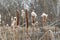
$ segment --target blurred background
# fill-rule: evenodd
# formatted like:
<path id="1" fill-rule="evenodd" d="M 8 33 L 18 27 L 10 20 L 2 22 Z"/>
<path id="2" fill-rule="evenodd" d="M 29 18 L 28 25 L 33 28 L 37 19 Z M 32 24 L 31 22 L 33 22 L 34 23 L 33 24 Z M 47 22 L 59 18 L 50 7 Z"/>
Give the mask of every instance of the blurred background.
<path id="1" fill-rule="evenodd" d="M 60 9 L 59 5 L 60 7 L 60 1 L 58 0 L 27 0 L 29 1 L 25 0 L 0 0 L 0 11 L 1 19 L 1 23 L 3 23 L 4 21 L 5 26 L 7 24 L 11 25 L 11 17 L 12 17 L 16 16 L 16 10 L 18 9 L 20 12 L 21 15 L 21 11 L 22 9 L 26 9 L 26 7 L 27 7 L 29 11 L 29 15 L 31 14 L 32 9 L 34 9 L 38 16 L 38 20 L 40 23 L 41 19 L 41 14 L 44 12 L 49 15 L 48 18 L 48 22 L 52 22 L 58 20 L 60 15 L 59 9 L 60 11 L 59 7 Z M 31 16 L 29 16 L 29 17 L 30 17 Z M 51 18 L 52 18 L 52 19 L 51 20 Z M 20 21 L 21 23 L 21 20 Z M 2 25 L 3 24 L 1 24 L 1 25 Z"/>

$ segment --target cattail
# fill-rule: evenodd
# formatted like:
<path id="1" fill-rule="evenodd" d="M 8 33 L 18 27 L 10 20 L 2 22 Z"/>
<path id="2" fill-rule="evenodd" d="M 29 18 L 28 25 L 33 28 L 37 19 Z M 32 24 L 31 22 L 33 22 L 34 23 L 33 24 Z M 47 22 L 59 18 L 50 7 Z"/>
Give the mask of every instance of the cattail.
<path id="1" fill-rule="evenodd" d="M 35 20 L 37 16 L 37 15 L 34 11 L 34 9 L 31 14 L 32 19 L 33 31 L 33 35 L 34 33 L 35 29 L 34 31 L 35 27 L 34 29 L 35 24 Z M 34 34 L 33 36 L 33 40 L 34 40 L 35 36 Z"/>
<path id="2" fill-rule="evenodd" d="M 25 11 L 23 10 L 21 10 L 22 15 L 21 13 L 22 21 L 22 23 L 24 23 L 25 15 Z"/>
<path id="3" fill-rule="evenodd" d="M 22 20 L 22 24 L 24 24 L 25 15 L 25 11 L 23 10 L 21 10 L 21 14 Z M 23 27 L 23 31 L 22 29 L 24 35 L 24 25 Z M 23 34 L 21 37 L 24 36 Z"/>
<path id="4" fill-rule="evenodd" d="M 11 25 L 13 29 L 14 35 L 14 39 L 16 40 L 16 33 L 17 21 L 17 17 L 14 17 L 13 22 L 12 20 L 12 25 Z"/>
<path id="5" fill-rule="evenodd" d="M 17 18 L 15 16 L 12 22 L 12 24 L 13 26 L 16 22 Z"/>
<path id="6" fill-rule="evenodd" d="M 29 36 L 28 38 L 29 35 L 28 32 L 28 13 L 26 9 L 26 21 L 27 33 L 27 37 L 26 35 L 27 40 L 28 40 Z"/>
<path id="7" fill-rule="evenodd" d="M 34 11 L 34 9 L 31 14 L 32 17 L 33 15 L 36 19 L 37 15 Z"/>
<path id="8" fill-rule="evenodd" d="M 32 20 L 33 30 L 34 32 L 35 20 L 37 16 L 37 15 L 34 11 L 34 9 L 31 14 Z"/>
<path id="9" fill-rule="evenodd" d="M 48 15 L 44 13 L 40 16 L 42 17 L 43 26 L 46 26 L 47 17 Z"/>
<path id="10" fill-rule="evenodd" d="M 16 13 L 17 19 L 17 25 L 19 25 L 19 20 L 20 22 L 19 17 L 19 10 L 15 11 L 18 13 Z"/>
<path id="11" fill-rule="evenodd" d="M 26 22 L 27 30 L 28 32 L 28 13 L 26 9 Z"/>
<path id="12" fill-rule="evenodd" d="M 32 18 L 32 23 L 35 23 L 35 19 L 37 16 L 37 15 L 34 11 L 34 9 L 31 14 Z"/>
<path id="13" fill-rule="evenodd" d="M 17 18 L 15 16 L 14 19 L 11 25 L 13 28 L 14 31 L 15 29 L 15 28 L 17 25 Z"/>

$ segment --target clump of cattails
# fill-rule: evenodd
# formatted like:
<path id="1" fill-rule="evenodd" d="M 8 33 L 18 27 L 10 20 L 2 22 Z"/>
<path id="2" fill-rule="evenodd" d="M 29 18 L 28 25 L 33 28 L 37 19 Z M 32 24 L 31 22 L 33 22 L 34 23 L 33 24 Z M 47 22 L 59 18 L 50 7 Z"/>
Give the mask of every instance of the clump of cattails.
<path id="1" fill-rule="evenodd" d="M 45 13 L 44 13 L 41 15 L 42 19 L 43 27 L 46 26 L 47 19 L 48 15 Z"/>

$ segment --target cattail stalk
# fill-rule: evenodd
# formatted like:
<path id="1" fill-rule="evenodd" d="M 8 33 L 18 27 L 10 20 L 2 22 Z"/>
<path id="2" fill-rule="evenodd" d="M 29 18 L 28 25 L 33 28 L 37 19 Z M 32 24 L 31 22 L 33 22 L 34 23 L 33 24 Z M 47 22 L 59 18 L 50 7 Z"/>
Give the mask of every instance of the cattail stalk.
<path id="1" fill-rule="evenodd" d="M 26 9 L 26 21 L 27 33 L 27 40 L 28 38 L 28 13 Z"/>

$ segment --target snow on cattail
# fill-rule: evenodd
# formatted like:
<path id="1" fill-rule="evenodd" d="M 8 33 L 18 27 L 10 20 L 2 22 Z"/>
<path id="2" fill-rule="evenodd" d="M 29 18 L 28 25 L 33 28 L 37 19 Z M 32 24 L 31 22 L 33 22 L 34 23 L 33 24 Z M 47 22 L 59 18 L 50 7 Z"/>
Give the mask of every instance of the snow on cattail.
<path id="1" fill-rule="evenodd" d="M 46 17 L 49 16 L 45 13 L 44 12 L 41 16 L 41 17 L 46 16 Z"/>
<path id="2" fill-rule="evenodd" d="M 31 16 L 34 16 L 36 19 L 37 15 L 34 11 L 33 11 L 32 10 Z"/>

